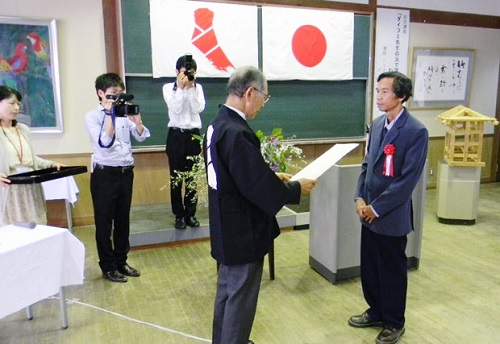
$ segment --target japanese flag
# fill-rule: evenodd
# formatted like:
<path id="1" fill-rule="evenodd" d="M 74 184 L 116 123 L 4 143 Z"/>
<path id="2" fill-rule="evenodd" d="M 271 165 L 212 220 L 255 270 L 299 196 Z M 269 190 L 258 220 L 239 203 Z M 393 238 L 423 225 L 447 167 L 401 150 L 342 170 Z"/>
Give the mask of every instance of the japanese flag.
<path id="1" fill-rule="evenodd" d="M 263 70 L 268 80 L 288 80 L 292 79 L 309 80 L 339 80 L 352 79 L 354 20 L 354 14 L 325 10 L 312 10 L 271 7 L 262 8 L 263 38 Z"/>
<path id="2" fill-rule="evenodd" d="M 178 58 L 188 53 L 192 54 L 197 64 L 197 77 L 228 77 L 238 67 L 244 65 L 258 66 L 257 21 L 257 7 L 251 6 L 201 2 L 181 0 L 150 0 L 151 41 L 152 49 L 152 64 L 154 77 L 167 77 L 176 76 L 175 65 Z"/>

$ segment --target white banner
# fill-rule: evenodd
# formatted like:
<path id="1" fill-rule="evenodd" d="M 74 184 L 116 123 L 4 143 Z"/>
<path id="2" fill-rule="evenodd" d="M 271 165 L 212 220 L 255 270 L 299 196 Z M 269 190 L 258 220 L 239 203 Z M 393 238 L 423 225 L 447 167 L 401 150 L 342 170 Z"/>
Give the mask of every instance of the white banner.
<path id="1" fill-rule="evenodd" d="M 376 105 L 376 94 L 377 78 L 381 73 L 389 71 L 398 71 L 406 75 L 408 72 L 408 58 L 410 14 L 410 10 L 387 9 L 377 8 L 376 29 L 375 62 L 374 74 L 373 103 L 373 118 L 383 114 L 378 109 Z"/>
<path id="2" fill-rule="evenodd" d="M 181 0 L 150 0 L 151 41 L 152 49 L 152 64 L 154 77 L 170 77 L 175 76 L 175 64 L 178 58 L 187 53 L 192 54 L 197 64 L 197 77 L 229 77 L 232 72 L 240 66 L 247 65 L 258 66 L 257 23 L 257 7 L 253 6 L 224 4 Z"/>
<path id="3" fill-rule="evenodd" d="M 270 7 L 264 6 L 262 10 L 263 52 L 263 71 L 268 80 L 290 80 L 294 79 L 307 80 L 341 80 L 352 79 L 353 71 L 353 49 L 354 13 L 340 12 L 325 10 L 315 10 L 288 8 Z"/>

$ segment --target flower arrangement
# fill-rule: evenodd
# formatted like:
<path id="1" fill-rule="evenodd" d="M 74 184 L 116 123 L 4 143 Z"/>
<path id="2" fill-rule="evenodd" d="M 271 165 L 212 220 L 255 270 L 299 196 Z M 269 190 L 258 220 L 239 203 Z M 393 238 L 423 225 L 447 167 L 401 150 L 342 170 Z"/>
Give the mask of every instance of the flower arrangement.
<path id="1" fill-rule="evenodd" d="M 283 134 L 282 128 L 274 128 L 270 135 L 265 135 L 262 130 L 258 130 L 256 134 L 260 141 L 261 145 L 261 153 L 265 161 L 274 172 L 295 173 L 306 163 L 301 149 L 288 142 L 284 142 L 285 138 Z M 171 178 L 171 182 L 175 185 L 181 185 L 184 181 L 188 189 L 193 190 L 197 190 L 198 203 L 204 205 L 208 204 L 207 182 L 206 178 L 204 160 L 202 154 L 187 158 L 193 160 L 194 164 L 191 171 L 177 172 L 176 176 Z M 197 135 L 193 135 L 193 140 L 198 140 L 202 145 L 203 137 Z M 169 186 L 165 185 L 160 190 L 167 188 Z"/>
<path id="2" fill-rule="evenodd" d="M 258 130 L 256 134 L 261 143 L 261 153 L 270 168 L 275 172 L 295 173 L 299 169 L 300 165 L 305 163 L 302 151 L 300 148 L 296 147 L 289 143 L 283 141 L 285 138 L 283 134 L 282 128 L 274 128 L 270 136 L 265 136 L 262 130 Z"/>

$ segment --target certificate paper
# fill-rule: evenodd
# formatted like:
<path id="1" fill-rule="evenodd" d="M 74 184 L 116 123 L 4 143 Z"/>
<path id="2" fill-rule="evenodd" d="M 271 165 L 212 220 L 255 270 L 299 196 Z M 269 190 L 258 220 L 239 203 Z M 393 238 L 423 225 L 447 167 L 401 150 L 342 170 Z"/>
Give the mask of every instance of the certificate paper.
<path id="1" fill-rule="evenodd" d="M 319 157 L 296 174 L 291 178 L 292 181 L 297 180 L 302 178 L 311 179 L 316 179 L 319 177 L 343 157 L 359 145 L 358 143 L 351 143 L 349 144 L 336 144 L 330 149 Z"/>

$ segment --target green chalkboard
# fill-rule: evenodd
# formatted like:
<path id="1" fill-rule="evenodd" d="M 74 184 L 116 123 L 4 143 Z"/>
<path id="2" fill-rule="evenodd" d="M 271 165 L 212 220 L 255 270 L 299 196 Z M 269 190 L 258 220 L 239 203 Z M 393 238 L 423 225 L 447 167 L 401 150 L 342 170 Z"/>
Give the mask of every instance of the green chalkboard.
<path id="1" fill-rule="evenodd" d="M 256 119 L 248 123 L 256 130 L 261 129 L 268 135 L 275 127 L 283 128 L 286 137 L 294 136 L 298 140 L 342 138 L 360 137 L 364 135 L 365 97 L 366 80 L 351 80 L 339 82 L 314 82 L 313 86 L 308 82 L 304 81 L 282 82 L 269 82 L 269 92 L 272 97 Z M 167 108 L 162 95 L 162 85 L 168 82 L 173 82 L 172 78 L 127 77 L 127 92 L 135 95 L 134 103 L 139 104 L 144 123 L 150 130 L 153 136 L 143 143 L 150 145 L 164 145 L 166 140 L 168 117 Z M 217 114 L 219 105 L 225 102 L 226 93 L 225 88 L 227 80 L 223 79 L 198 79 L 203 86 L 207 103 L 206 108 L 202 115 L 204 129 Z M 314 87 L 314 92 L 310 92 L 310 87 Z"/>
<path id="2" fill-rule="evenodd" d="M 286 137 L 294 136 L 296 140 L 305 140 L 351 138 L 364 136 L 367 100 L 367 82 L 369 71 L 371 24 L 370 16 L 356 14 L 354 18 L 354 39 L 353 80 L 341 81 L 269 81 L 269 93 L 273 96 L 258 117 L 249 123 L 255 130 L 262 129 L 267 135 L 276 127 L 282 127 Z M 152 78 L 151 49 L 149 13 L 149 1 L 122 0 L 122 13 L 125 69 L 127 92 L 135 95 L 134 102 L 139 105 L 144 122 L 152 132 L 152 137 L 144 142 L 136 145 L 165 145 L 168 119 L 167 107 L 162 97 L 162 85 L 174 81 L 174 78 Z M 226 94 L 225 87 L 227 79 L 215 78 L 199 78 L 198 82 L 203 85 L 207 104 L 202 116 L 204 129 L 216 115 L 220 104 L 225 102 Z"/>

